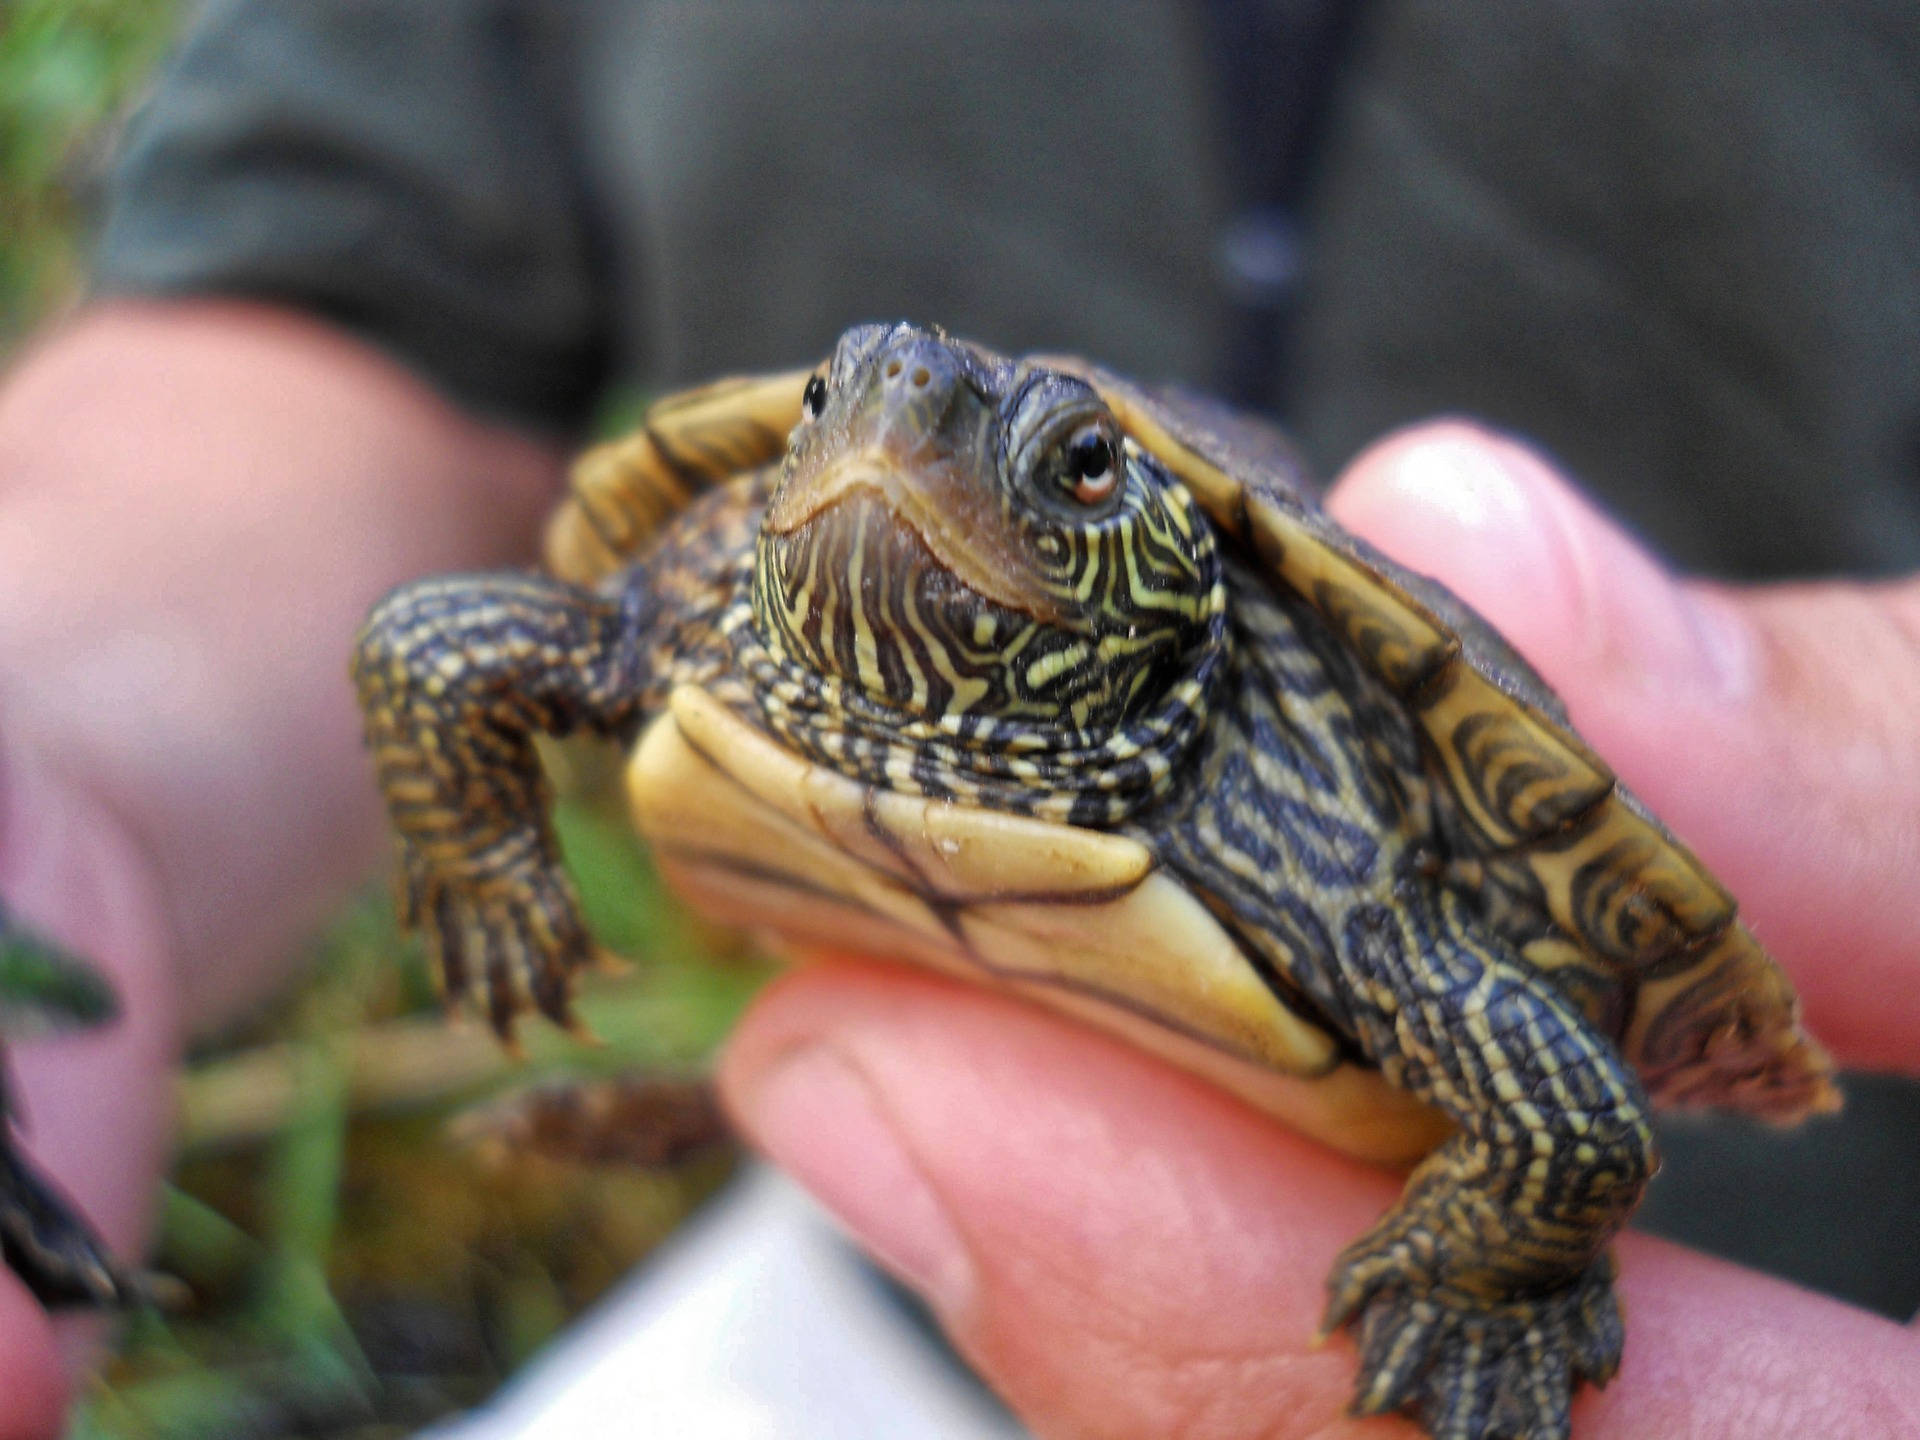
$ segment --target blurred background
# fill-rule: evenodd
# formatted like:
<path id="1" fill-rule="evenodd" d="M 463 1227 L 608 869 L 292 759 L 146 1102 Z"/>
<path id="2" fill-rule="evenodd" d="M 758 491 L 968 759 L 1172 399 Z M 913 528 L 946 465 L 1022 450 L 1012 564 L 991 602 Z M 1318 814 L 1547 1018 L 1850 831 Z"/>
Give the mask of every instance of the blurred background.
<path id="1" fill-rule="evenodd" d="M 7 218 L 0 253 L 0 345 L 9 353 L 41 318 L 55 313 L 73 302 L 83 282 L 86 206 L 96 189 L 125 104 L 138 90 L 174 32 L 179 8 L 172 0 L 26 0 L 8 7 L 0 28 L 0 213 Z"/>
<path id="2" fill-rule="evenodd" d="M 695 1074 L 767 971 L 741 942 L 693 922 L 662 892 L 608 794 L 609 759 L 570 751 L 556 757 L 567 782 L 558 824 L 596 932 L 635 967 L 589 986 L 582 1013 L 606 1044 L 592 1052 L 531 1028 L 525 1065 L 510 1066 L 485 1035 L 444 1025 L 418 952 L 398 936 L 384 890 L 358 896 L 313 943 L 308 983 L 251 1024 L 192 1055 L 181 1081 L 181 1157 L 165 1199 L 155 1265 L 189 1282 L 195 1301 L 179 1313 L 134 1315 L 122 1327 L 117 1355 L 89 1391 L 74 1430 L 85 1437 L 395 1437 L 482 1398 L 724 1183 L 735 1158 L 717 1144 L 674 1166 L 613 1167 L 506 1143 L 501 1095 L 551 1078 L 631 1070 L 668 1078 Z M 1851 1119 L 1789 1141 L 1734 1122 L 1683 1122 L 1669 1131 L 1668 1167 L 1640 1223 L 1905 1317 L 1920 1300 L 1920 1257 L 1910 1222 L 1920 1187 L 1920 1106 L 1912 1086 L 1860 1077 L 1850 1086 Z M 0 17 L 0 356 L 79 298 L 107 157 L 188 8 L 171 0 L 8 0 Z M 1299 237 L 1265 194 L 1218 233 L 1224 360 L 1209 382 L 1246 400 L 1273 400 L 1277 325 L 1300 273 Z M 1810 551 L 1815 526 L 1731 511 L 1662 528 L 1665 496 L 1624 484 L 1607 495 L 1685 564 L 1719 565 L 1704 536 L 1718 523 L 1752 541 L 1728 566 L 1763 573 L 1838 562 Z M 1307 441 L 1329 468 L 1393 416 L 1381 408 L 1322 406 Z M 1862 522 L 1864 568 L 1888 572 L 1912 563 L 1920 533 L 1904 512 Z M 1259 130 L 1263 77 L 1226 64 L 1224 89 L 1240 125 Z M 1358 333 L 1335 309 L 1306 331 L 1305 352 L 1337 371 L 1343 336 Z M 623 388 L 598 404 L 602 431 L 633 412 L 639 392 Z M 1348 267 L 1380 269 L 1376 307 L 1391 315 L 1394 278 L 1358 245 Z M 1808 1221 L 1833 1211 L 1837 1186 L 1849 1195 L 1849 1235 Z M 1596 479 L 1602 459 L 1570 436 L 1555 448 Z M 1251 145 L 1237 159 L 1254 170 L 1284 160 Z M 698 374 L 704 358 L 695 350 L 665 362 Z M 1602 398 L 1632 411 L 1636 396 Z"/>
<path id="3" fill-rule="evenodd" d="M 384 1440 L 476 1403 L 651 1250 L 730 1175 L 734 1159 L 724 1142 L 657 1169 L 585 1163 L 497 1138 L 525 1112 L 488 1111 L 487 1102 L 556 1080 L 629 1072 L 695 1076 L 767 970 L 736 938 L 701 928 L 658 885 L 615 802 L 609 756 L 555 756 L 570 782 L 557 820 L 595 930 L 611 949 L 637 959 L 631 975 L 591 981 L 581 1011 L 604 1045 L 592 1050 L 528 1026 L 526 1063 L 509 1063 L 483 1028 L 446 1025 L 419 949 L 399 935 L 384 885 L 370 885 L 313 944 L 306 983 L 250 1025 L 193 1054 L 180 1080 L 181 1152 L 163 1204 L 154 1267 L 188 1282 L 194 1300 L 179 1313 L 133 1315 L 122 1325 L 115 1357 L 87 1392 L 72 1434 L 102 1440 L 266 1440 L 271 1437 Z M 0 364 L 40 325 L 79 300 L 103 171 L 127 110 L 137 102 L 187 7 L 164 0 L 9 0 L 0 26 Z"/>

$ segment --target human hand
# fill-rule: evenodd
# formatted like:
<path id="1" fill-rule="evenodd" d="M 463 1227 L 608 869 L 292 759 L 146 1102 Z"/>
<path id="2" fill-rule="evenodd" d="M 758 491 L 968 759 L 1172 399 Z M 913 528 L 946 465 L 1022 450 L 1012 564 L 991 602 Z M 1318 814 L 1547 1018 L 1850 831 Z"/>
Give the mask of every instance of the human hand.
<path id="1" fill-rule="evenodd" d="M 1415 1433 L 1403 1419 L 1345 1420 L 1355 1366 L 1350 1342 L 1310 1347 L 1333 1257 L 1396 1197 L 1399 1180 L 1332 1154 L 1151 1057 L 1002 996 L 900 968 L 837 962 L 799 970 L 772 989 L 737 1032 L 721 1071 L 729 1103 L 751 1140 L 810 1187 L 885 1264 L 925 1297 L 959 1346 L 1038 1433 L 1048 1437 L 1288 1437 Z M 1810 1026 L 1846 1065 L 1913 1069 L 1920 1046 L 1920 987 L 1912 937 L 1920 927 L 1920 586 L 1786 586 L 1746 591 L 1673 580 L 1529 452 L 1484 432 L 1450 423 L 1401 434 L 1361 457 L 1331 500 L 1340 519 L 1413 567 L 1436 575 L 1496 622 L 1562 694 L 1584 736 L 1741 897 L 1746 920 L 1795 977 Z M 1886 1436 L 1920 1431 L 1920 1336 L 1900 1326 L 1664 1242 L 1630 1233 L 1618 1243 L 1628 1351 L 1618 1379 L 1574 1404 L 1581 1437 Z"/>
<path id="2" fill-rule="evenodd" d="M 109 1028 L 13 1049 L 27 1152 L 128 1263 L 134 1262 L 172 1108 L 166 1069 L 184 1031 L 228 1019 L 284 982 L 301 936 L 371 869 L 387 839 L 345 670 L 353 633 L 375 598 L 403 578 L 526 560 L 562 473 L 558 447 L 464 415 L 393 360 L 313 318 L 262 304 L 188 300 L 99 304 L 27 355 L 0 390 L 0 899 L 26 924 L 99 967 L 118 989 L 122 1018 Z M 0 1440 L 46 1440 L 59 1434 L 67 1381 L 47 1318 L 0 1266 Z"/>
<path id="3" fill-rule="evenodd" d="M 171 1105 L 168 1071 L 174 1051 L 175 994 L 155 876 L 115 815 L 16 745 L 0 761 L 0 837 L 32 837 L 32 843 L 0 843 L 0 889 L 22 920 L 72 953 L 87 955 L 114 986 L 121 1015 L 106 1027 L 26 1045 L 9 1055 L 16 1129 L 40 1172 L 63 1178 L 71 1200 L 117 1256 L 138 1255 L 156 1177 L 163 1167 Z M 52 1321 L 16 1276 L 0 1265 L 0 1440 L 36 1440 L 61 1433 L 68 1383 L 62 1360 L 83 1354 L 94 1328 L 84 1321 Z"/>

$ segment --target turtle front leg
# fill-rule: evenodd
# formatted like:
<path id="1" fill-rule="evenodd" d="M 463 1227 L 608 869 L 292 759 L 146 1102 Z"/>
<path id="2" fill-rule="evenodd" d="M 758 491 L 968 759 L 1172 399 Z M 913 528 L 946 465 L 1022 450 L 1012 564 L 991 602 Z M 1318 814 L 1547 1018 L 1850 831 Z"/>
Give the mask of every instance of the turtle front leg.
<path id="1" fill-rule="evenodd" d="M 352 667 L 379 782 L 400 840 L 400 919 L 423 933 L 449 1001 L 459 1001 L 484 976 L 490 1022 L 505 1039 L 518 1013 L 531 1007 L 571 1027 L 570 976 L 593 955 L 576 892 L 564 870 L 550 819 L 551 792 L 533 743 L 536 734 L 559 736 L 582 730 L 617 739 L 629 738 L 640 718 L 643 677 L 637 625 L 621 604 L 577 586 L 529 573 L 442 577 L 401 588 L 374 609 L 358 638 Z"/>
<path id="2" fill-rule="evenodd" d="M 1646 1096 L 1611 1044 L 1551 985 L 1478 929 L 1457 898 L 1444 893 L 1430 906 L 1372 907 L 1348 919 L 1344 960 L 1354 985 L 1361 1042 L 1391 1079 L 1443 1107 L 1461 1131 L 1415 1170 L 1399 1203 L 1335 1263 L 1323 1331 L 1355 1322 L 1362 1355 L 1355 1413 L 1413 1409 L 1438 1440 L 1566 1440 L 1571 1394 L 1584 1379 L 1603 1385 L 1618 1369 L 1622 1336 L 1606 1246 L 1634 1209 L 1657 1164 Z"/>

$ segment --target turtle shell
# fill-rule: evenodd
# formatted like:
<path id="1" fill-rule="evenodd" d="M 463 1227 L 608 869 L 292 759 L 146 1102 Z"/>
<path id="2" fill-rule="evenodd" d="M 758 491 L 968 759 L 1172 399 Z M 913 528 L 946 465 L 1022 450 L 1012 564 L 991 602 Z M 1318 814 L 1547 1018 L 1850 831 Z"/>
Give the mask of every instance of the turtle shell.
<path id="1" fill-rule="evenodd" d="M 1407 569 L 1339 526 L 1314 503 L 1293 450 L 1274 429 L 1186 392 L 1150 389 L 1079 360 L 1048 360 L 1094 384 L 1129 434 L 1183 481 L 1218 527 L 1261 563 L 1275 584 L 1297 593 L 1400 699 L 1417 722 L 1443 803 L 1455 883 L 1480 894 L 1495 928 L 1506 933 L 1526 961 L 1553 975 L 1618 1046 L 1658 1104 L 1724 1106 L 1786 1122 L 1839 1106 L 1828 1056 L 1799 1026 L 1797 997 L 1783 972 L 1736 916 L 1735 900 L 1690 851 L 1665 828 L 1573 731 L 1559 698 L 1491 625 L 1438 582 Z"/>
<path id="2" fill-rule="evenodd" d="M 1080 376 L 1099 391 L 1133 444 L 1153 453 L 1188 488 L 1220 531 L 1279 586 L 1302 597 L 1408 709 L 1422 738 L 1454 885 L 1479 897 L 1493 927 L 1580 1004 L 1665 1104 L 1720 1104 L 1786 1120 L 1837 1104 L 1826 1056 L 1800 1029 L 1791 985 L 1736 917 L 1733 899 L 1576 736 L 1553 692 L 1483 619 L 1441 586 L 1380 554 L 1318 510 L 1292 451 L 1278 431 L 1191 394 L 1140 385 L 1073 358 L 1035 361 Z M 1207 909 L 1133 838 L 875 789 L 796 756 L 705 692 L 683 685 L 641 740 L 628 773 L 634 815 L 675 886 L 715 918 L 775 929 L 789 942 L 909 958 L 1006 987 L 1117 1030 L 1352 1154 L 1385 1160 L 1415 1157 L 1446 1133 L 1446 1121 L 1360 1065 L 1313 1017 L 1288 1009 Z M 597 579 L 704 479 L 771 460 L 798 413 L 799 379 L 724 383 L 669 402 L 635 438 L 599 451 L 575 478 L 579 494 L 550 531 L 550 556 L 570 579 Z"/>
<path id="3" fill-rule="evenodd" d="M 643 735 L 626 773 L 632 811 L 669 883 L 708 917 L 760 929 L 779 947 L 913 960 L 950 974 L 997 985 L 1107 1028 L 1232 1091 L 1314 1137 L 1365 1159 L 1393 1163 L 1417 1159 L 1450 1131 L 1447 1120 L 1373 1071 L 1344 1061 L 1333 1037 L 1276 995 L 1213 916 L 1133 838 L 877 789 L 796 756 L 700 688 L 683 684 Z"/>

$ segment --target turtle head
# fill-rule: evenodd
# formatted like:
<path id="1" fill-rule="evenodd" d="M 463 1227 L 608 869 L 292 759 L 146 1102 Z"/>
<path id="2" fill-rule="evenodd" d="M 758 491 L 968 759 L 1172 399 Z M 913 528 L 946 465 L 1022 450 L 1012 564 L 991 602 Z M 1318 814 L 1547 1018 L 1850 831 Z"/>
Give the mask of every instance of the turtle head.
<path id="1" fill-rule="evenodd" d="M 858 686 L 878 701 L 922 714 L 993 716 L 1062 725 L 1086 733 L 1113 728 L 1151 707 L 1190 665 L 1191 651 L 1217 631 L 1225 602 L 1214 538 L 1182 487 L 1129 439 L 1095 390 L 1076 376 L 1012 361 L 929 328 L 862 326 L 843 336 L 829 365 L 807 381 L 804 410 L 763 522 L 756 558 L 755 617 L 768 646 L 783 658 Z"/>

